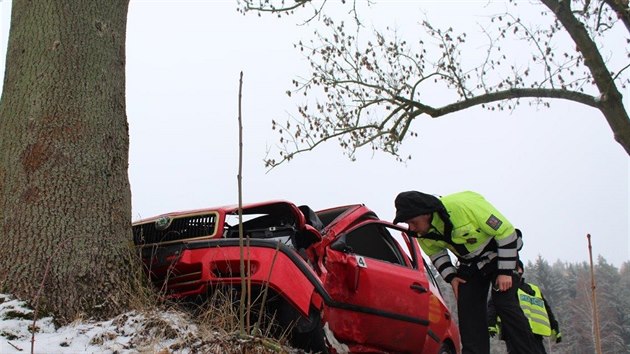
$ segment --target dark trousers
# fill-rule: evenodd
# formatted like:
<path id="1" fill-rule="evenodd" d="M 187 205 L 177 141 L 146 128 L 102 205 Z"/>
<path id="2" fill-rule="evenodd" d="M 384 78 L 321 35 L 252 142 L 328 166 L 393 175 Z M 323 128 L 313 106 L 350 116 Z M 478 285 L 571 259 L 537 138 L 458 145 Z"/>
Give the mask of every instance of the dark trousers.
<path id="1" fill-rule="evenodd" d="M 543 341 L 544 337 L 540 335 L 534 334 L 535 342 L 535 346 L 540 354 L 547 354 Z M 504 340 L 506 344 L 507 353 L 510 354 L 517 353 L 517 352 L 514 348 L 509 338 L 504 338 Z"/>
<path id="2" fill-rule="evenodd" d="M 468 282 L 459 284 L 457 301 L 460 331 L 463 348 L 462 354 L 488 354 L 490 350 L 487 316 L 487 306 L 488 292 L 493 280 L 474 268 L 464 266 L 462 277 Z M 515 354 L 533 354 L 538 353 L 536 344 L 528 322 L 518 302 L 517 292 L 520 279 L 513 274 L 513 285 L 509 290 L 504 292 L 492 290 L 492 297 L 497 313 L 501 320 L 505 332 L 509 337 Z"/>

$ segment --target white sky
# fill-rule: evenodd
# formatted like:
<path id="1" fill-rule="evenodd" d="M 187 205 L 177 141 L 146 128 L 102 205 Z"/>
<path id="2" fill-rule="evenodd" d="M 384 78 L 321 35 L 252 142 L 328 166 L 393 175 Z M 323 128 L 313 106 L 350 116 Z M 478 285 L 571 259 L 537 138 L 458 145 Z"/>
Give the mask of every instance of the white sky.
<path id="1" fill-rule="evenodd" d="M 557 102 L 549 109 L 522 108 L 513 113 L 495 113 L 474 109 L 435 120 L 422 118 L 412 126 L 421 136 L 407 141 L 402 148 L 414 158 L 404 165 L 383 154 L 360 153 L 358 162 L 348 160 L 334 141 L 267 173 L 262 162 L 268 148 L 276 144 L 279 138 L 271 130 L 271 119 L 283 122 L 289 113 L 294 114 L 297 102 L 284 95 L 294 77 L 308 75 L 307 64 L 292 45 L 301 38 L 309 38 L 313 28 L 295 26 L 305 15 L 286 18 L 237 14 L 235 0 L 163 1 L 131 0 L 127 38 L 127 108 L 131 140 L 129 174 L 131 183 L 134 220 L 170 211 L 237 203 L 238 141 L 238 72 L 244 72 L 243 98 L 244 150 L 243 179 L 245 203 L 281 198 L 320 209 L 344 204 L 365 203 L 384 219 L 394 219 L 393 199 L 399 192 L 411 189 L 441 195 L 473 189 L 491 201 L 507 218 L 524 232 L 523 259 L 534 260 L 538 254 L 550 261 L 588 261 L 586 234 L 591 233 L 595 258 L 599 253 L 617 266 L 630 259 L 629 232 L 629 159 L 599 112 L 581 105 Z M 475 23 L 490 13 L 483 2 L 401 0 L 376 8 L 377 18 L 368 17 L 369 23 L 394 25 L 405 30 L 424 17 L 417 4 L 421 3 L 429 20 L 468 27 L 469 36 L 477 35 Z M 4 73 L 10 6 L 8 0 L 0 0 L 0 72 Z"/>

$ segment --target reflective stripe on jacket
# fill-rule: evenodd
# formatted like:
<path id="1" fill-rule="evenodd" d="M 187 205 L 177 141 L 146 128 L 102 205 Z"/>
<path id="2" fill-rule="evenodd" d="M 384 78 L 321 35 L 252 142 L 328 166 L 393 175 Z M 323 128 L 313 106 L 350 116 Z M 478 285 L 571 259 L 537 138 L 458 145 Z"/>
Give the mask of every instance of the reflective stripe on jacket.
<path id="1" fill-rule="evenodd" d="M 538 286 L 532 284 L 528 284 L 535 294 L 531 295 L 519 288 L 518 293 L 519 302 L 522 309 L 528 320 L 533 333 L 545 336 L 550 336 L 552 331 L 548 314 L 545 307 L 545 302 L 542 297 L 542 294 Z"/>
<path id="2" fill-rule="evenodd" d="M 418 239 L 419 244 L 425 253 L 432 261 L 444 279 L 449 282 L 456 271 L 446 250 L 453 252 L 462 262 L 471 261 L 475 263 L 479 261 L 489 263 L 496 258 L 499 274 L 511 274 L 515 268 L 518 255 L 519 242 L 513 225 L 492 205 L 480 194 L 470 191 L 466 191 L 442 197 L 441 200 L 448 212 L 450 220 L 453 225 L 450 235 L 445 235 L 445 226 L 444 222 L 437 213 L 433 214 L 432 227 L 428 234 Z M 489 252 L 490 244 L 493 240 L 497 243 L 495 248 Z M 478 264 L 479 268 L 485 264 Z"/>

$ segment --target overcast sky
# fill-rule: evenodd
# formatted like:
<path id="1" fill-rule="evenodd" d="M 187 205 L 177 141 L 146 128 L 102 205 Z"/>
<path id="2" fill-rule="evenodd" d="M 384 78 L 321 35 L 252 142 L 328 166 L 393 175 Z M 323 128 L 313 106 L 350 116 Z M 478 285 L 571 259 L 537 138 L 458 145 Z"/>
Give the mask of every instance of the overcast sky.
<path id="1" fill-rule="evenodd" d="M 550 261 L 588 261 L 586 234 L 591 233 L 595 258 L 599 253 L 617 266 L 630 258 L 629 233 L 629 157 L 614 139 L 601 113 L 592 109 L 572 103 L 553 103 L 551 109 L 522 108 L 511 114 L 472 109 L 439 119 L 421 118 L 412 127 L 421 136 L 406 141 L 401 149 L 414 157 L 404 165 L 381 153 L 360 152 L 355 163 L 345 157 L 335 141 L 268 172 L 262 160 L 279 139 L 271 130 L 271 119 L 284 121 L 298 102 L 284 95 L 294 77 L 308 74 L 307 62 L 292 46 L 301 38 L 310 38 L 313 28 L 297 25 L 305 16 L 278 19 L 272 16 L 240 15 L 233 0 L 163 1 L 131 0 L 129 12 L 127 40 L 127 109 L 131 140 L 129 172 L 132 192 L 133 221 L 170 211 L 237 203 L 238 141 L 238 74 L 243 71 L 244 167 L 243 171 L 244 202 L 284 199 L 316 209 L 363 202 L 384 219 L 394 219 L 393 200 L 399 191 L 414 190 L 443 195 L 465 190 L 479 191 L 524 233 L 523 259 L 532 261 L 539 255 Z M 425 16 L 437 23 L 470 27 L 469 36 L 478 35 L 476 23 L 491 13 L 483 2 L 441 1 L 390 1 L 365 14 L 369 25 L 392 25 L 407 30 Z M 0 0 L 0 68 L 3 75 L 10 15 L 10 2 Z"/>

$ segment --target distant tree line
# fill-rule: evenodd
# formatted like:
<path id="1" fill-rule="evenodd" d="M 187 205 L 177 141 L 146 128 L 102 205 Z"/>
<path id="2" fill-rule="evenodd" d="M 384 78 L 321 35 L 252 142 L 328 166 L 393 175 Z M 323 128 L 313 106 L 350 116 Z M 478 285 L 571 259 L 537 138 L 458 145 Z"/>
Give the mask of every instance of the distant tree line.
<path id="1" fill-rule="evenodd" d="M 549 353 L 591 354 L 596 352 L 594 336 L 590 266 L 587 262 L 573 263 L 558 261 L 553 264 L 539 256 L 535 261 L 526 263 L 524 277 L 525 281 L 539 286 L 559 322 L 562 335 L 562 342 L 557 344 L 549 340 L 545 343 Z M 630 353 L 630 261 L 623 262 L 619 268 L 607 262 L 604 257 L 599 256 L 594 268 L 601 348 L 603 353 Z M 456 306 L 450 286 L 444 282 L 440 281 L 442 293 L 451 310 L 456 314 Z M 497 339 L 491 339 L 491 354 L 506 353 L 504 342 Z"/>

